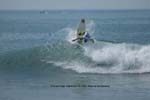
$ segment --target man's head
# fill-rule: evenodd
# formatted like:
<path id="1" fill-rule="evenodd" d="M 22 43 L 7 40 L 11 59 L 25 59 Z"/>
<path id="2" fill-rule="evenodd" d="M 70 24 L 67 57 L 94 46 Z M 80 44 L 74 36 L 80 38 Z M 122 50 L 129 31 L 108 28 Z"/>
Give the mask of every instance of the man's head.
<path id="1" fill-rule="evenodd" d="M 84 23 L 85 23 L 85 19 L 81 19 L 81 22 Z"/>

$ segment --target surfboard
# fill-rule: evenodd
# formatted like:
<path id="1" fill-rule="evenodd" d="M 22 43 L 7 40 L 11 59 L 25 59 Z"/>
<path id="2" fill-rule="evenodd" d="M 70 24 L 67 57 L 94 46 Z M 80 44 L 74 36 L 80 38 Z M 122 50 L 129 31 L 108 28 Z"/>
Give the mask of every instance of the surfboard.
<path id="1" fill-rule="evenodd" d="M 86 27 L 85 20 L 82 19 L 79 24 L 77 30 L 77 37 L 83 36 L 79 34 L 82 33 L 86 32 Z"/>
<path id="2" fill-rule="evenodd" d="M 81 19 L 81 20 L 77 28 L 77 35 L 76 36 L 78 40 L 76 41 L 79 43 L 83 43 L 83 39 L 81 39 L 86 31 L 86 24 L 84 19 Z"/>

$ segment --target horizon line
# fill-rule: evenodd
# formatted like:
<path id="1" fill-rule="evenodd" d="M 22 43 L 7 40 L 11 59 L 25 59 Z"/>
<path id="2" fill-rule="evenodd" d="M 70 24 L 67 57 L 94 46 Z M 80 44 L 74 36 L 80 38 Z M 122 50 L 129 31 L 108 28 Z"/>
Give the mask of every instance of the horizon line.
<path id="1" fill-rule="evenodd" d="M 106 11 L 109 10 L 107 11 L 112 10 L 150 10 L 150 8 L 128 8 L 130 9 L 126 8 L 123 8 L 119 9 L 0 9 L 0 11 L 60 11 L 64 10 L 68 11 L 66 10 L 71 11 L 83 11 L 92 10 L 90 11 L 95 10 L 103 10 L 101 11 L 106 10 Z"/>

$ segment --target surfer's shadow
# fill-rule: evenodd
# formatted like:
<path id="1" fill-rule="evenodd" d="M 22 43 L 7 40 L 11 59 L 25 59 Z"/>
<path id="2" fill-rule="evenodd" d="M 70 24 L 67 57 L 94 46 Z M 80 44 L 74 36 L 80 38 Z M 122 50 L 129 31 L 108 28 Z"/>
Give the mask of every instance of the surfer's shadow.
<path id="1" fill-rule="evenodd" d="M 107 68 L 105 69 L 110 68 L 111 68 L 115 66 L 115 63 L 102 62 L 98 63 L 94 63 L 92 67 L 96 67 Z"/>
<path id="2" fill-rule="evenodd" d="M 114 66 L 116 64 L 110 63 L 97 63 L 94 65 L 102 67 L 107 67 Z"/>

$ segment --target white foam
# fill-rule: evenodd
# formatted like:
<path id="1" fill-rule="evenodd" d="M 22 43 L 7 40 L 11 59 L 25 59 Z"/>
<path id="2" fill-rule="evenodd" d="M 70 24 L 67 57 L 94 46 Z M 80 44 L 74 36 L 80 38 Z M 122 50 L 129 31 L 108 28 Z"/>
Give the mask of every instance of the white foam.
<path id="1" fill-rule="evenodd" d="M 69 43 L 73 44 L 76 43 L 71 41 L 76 38 L 76 30 L 71 28 L 66 28 L 65 30 L 68 34 L 67 33 L 66 39 Z"/>
<path id="2" fill-rule="evenodd" d="M 103 48 L 97 49 L 96 50 L 88 47 L 87 49 L 85 46 L 85 50 L 84 52 L 85 56 L 89 57 L 90 58 L 95 62 L 99 64 L 103 64 L 104 63 L 109 65 L 110 66 L 93 65 L 93 63 L 80 61 L 81 60 L 76 60 L 72 59 L 72 61 L 56 61 L 50 62 L 50 61 L 47 63 L 52 63 L 59 67 L 63 68 L 64 69 L 70 69 L 75 71 L 79 73 L 98 73 L 102 74 L 123 73 L 143 73 L 150 72 L 150 63 L 149 58 L 150 60 L 150 55 L 149 50 L 150 52 L 150 47 L 149 45 L 145 46 L 140 46 L 137 48 L 132 49 L 132 44 L 130 47 L 129 44 L 115 44 L 113 45 L 107 45 Z"/>
<path id="3" fill-rule="evenodd" d="M 72 60 L 72 62 L 68 61 L 70 62 L 65 61 L 63 62 L 53 62 L 55 65 L 61 67 L 65 69 L 70 69 L 75 71 L 79 73 L 98 73 L 102 74 L 122 73 L 143 73 L 150 72 L 150 65 L 149 58 L 150 60 L 150 55 L 149 50 L 150 52 L 150 46 L 142 46 L 138 49 L 134 49 L 128 48 L 126 47 L 127 43 L 126 45 L 118 44 L 120 45 L 115 44 L 118 46 L 107 47 L 103 47 L 105 48 L 95 50 L 85 51 L 85 55 L 89 57 L 94 61 L 92 62 L 103 63 L 114 63 L 108 67 L 109 66 L 94 66 L 91 64 L 87 62 L 76 61 Z"/>
<path id="4" fill-rule="evenodd" d="M 95 31 L 95 24 L 93 20 L 89 20 L 85 23 L 87 23 L 86 28 L 88 33 L 89 32 L 91 34 L 93 34 Z"/>
<path id="5" fill-rule="evenodd" d="M 84 47 L 85 52 L 84 52 L 86 56 L 90 57 L 93 61 L 98 63 L 101 64 L 109 64 L 110 66 L 108 67 L 111 67 L 107 69 L 109 74 L 110 69 L 113 73 L 137 73 L 150 72 L 150 52 L 149 54 L 150 49 L 150 45 L 140 46 L 133 44 L 114 44 L 110 45 L 105 45 L 105 47 L 98 49 L 92 49 L 89 47 Z M 102 73 L 104 72 L 100 72 L 98 73 Z M 99 67 L 101 67 L 100 65 Z M 113 68 L 113 72 L 112 70 Z M 133 48 L 134 47 L 136 48 Z M 107 74 L 107 71 L 106 72 Z"/>

